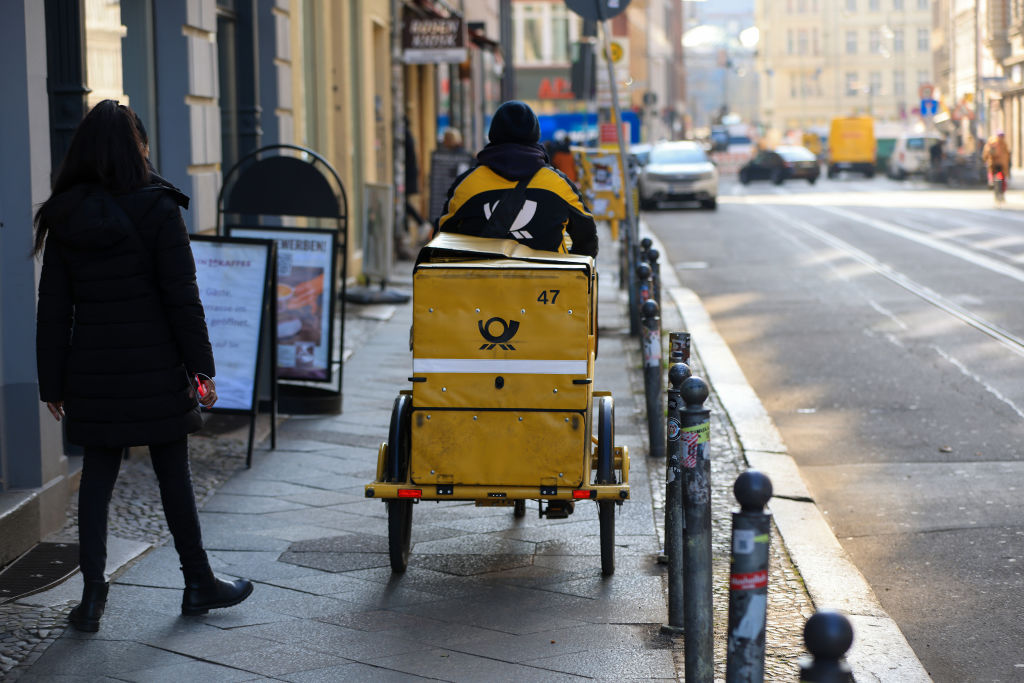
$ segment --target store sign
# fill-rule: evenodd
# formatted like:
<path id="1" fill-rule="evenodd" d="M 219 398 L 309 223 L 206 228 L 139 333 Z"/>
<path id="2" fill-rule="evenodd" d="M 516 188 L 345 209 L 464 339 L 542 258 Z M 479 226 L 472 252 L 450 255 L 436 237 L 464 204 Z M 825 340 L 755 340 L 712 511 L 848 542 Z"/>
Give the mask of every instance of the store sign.
<path id="1" fill-rule="evenodd" d="M 414 64 L 461 63 L 467 60 L 466 36 L 464 23 L 461 17 L 440 18 L 436 17 L 419 17 L 407 9 L 403 15 L 402 45 L 404 63 Z"/>

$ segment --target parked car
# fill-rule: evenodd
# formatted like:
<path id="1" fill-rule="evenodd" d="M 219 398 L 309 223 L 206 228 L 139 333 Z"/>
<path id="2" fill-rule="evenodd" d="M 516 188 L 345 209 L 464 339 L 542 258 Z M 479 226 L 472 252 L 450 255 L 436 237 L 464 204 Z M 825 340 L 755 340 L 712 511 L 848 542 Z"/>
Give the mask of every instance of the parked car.
<path id="1" fill-rule="evenodd" d="M 930 165 L 930 149 L 936 142 L 941 144 L 941 140 L 936 134 L 904 133 L 896 140 L 894 148 L 888 162 L 887 173 L 891 178 L 902 179 L 909 175 L 924 174 Z"/>
<path id="2" fill-rule="evenodd" d="M 769 180 L 778 185 L 789 179 L 805 179 L 813 185 L 820 175 L 819 163 L 816 155 L 807 148 L 799 146 L 780 146 L 772 150 L 763 150 L 739 169 L 739 180 L 744 185 L 754 180 Z"/>
<path id="3" fill-rule="evenodd" d="M 638 187 L 641 208 L 654 208 L 659 201 L 679 200 L 684 201 L 698 201 L 703 208 L 714 210 L 717 205 L 718 183 L 718 170 L 708 157 L 702 145 L 694 141 L 659 142 L 651 151 L 648 162 L 641 170 Z"/>

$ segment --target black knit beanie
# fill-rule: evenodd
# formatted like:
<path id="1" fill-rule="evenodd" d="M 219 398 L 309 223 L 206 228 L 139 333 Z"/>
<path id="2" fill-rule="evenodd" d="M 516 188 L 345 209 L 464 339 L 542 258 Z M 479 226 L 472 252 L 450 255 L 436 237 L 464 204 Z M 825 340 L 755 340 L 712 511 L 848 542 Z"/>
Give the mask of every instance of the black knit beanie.
<path id="1" fill-rule="evenodd" d="M 491 121 L 488 138 L 491 143 L 498 144 L 511 142 L 525 144 L 534 144 L 540 141 L 540 128 L 538 118 L 529 106 L 522 101 L 510 100 L 499 106 Z"/>

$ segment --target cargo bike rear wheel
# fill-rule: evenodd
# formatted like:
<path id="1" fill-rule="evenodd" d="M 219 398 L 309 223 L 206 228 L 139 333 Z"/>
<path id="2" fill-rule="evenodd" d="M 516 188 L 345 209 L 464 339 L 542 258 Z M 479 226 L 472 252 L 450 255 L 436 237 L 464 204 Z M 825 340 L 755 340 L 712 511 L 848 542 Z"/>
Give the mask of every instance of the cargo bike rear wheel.
<path id="1" fill-rule="evenodd" d="M 411 449 L 411 423 L 412 401 L 408 395 L 400 395 L 395 399 L 389 430 L 387 456 L 387 479 L 392 482 L 402 482 L 407 478 Z M 386 500 L 388 519 L 388 544 L 390 563 L 393 572 L 404 572 L 407 568 L 410 554 L 413 501 L 406 499 Z"/>
<path id="2" fill-rule="evenodd" d="M 598 409 L 597 485 L 615 484 L 614 465 L 614 402 L 611 396 L 601 397 Z M 615 570 L 614 550 L 615 528 L 615 513 L 616 501 L 598 501 L 600 534 L 600 547 L 602 575 L 611 576 Z"/>

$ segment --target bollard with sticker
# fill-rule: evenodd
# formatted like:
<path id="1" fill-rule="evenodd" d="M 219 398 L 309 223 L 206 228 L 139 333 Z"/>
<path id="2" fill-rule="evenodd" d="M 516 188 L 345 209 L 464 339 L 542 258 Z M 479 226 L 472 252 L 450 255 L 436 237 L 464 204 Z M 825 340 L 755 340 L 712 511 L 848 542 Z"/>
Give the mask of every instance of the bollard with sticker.
<path id="1" fill-rule="evenodd" d="M 733 490 L 741 508 L 732 513 L 732 546 L 728 619 L 729 624 L 726 678 L 727 683 L 739 683 L 764 680 L 765 639 L 771 515 L 763 509 L 772 495 L 772 486 L 768 477 L 756 470 L 748 470 L 737 477 Z"/>
<path id="2" fill-rule="evenodd" d="M 686 681 L 712 681 L 714 672 L 713 638 L 711 504 L 709 422 L 710 412 L 702 406 L 710 393 L 704 379 L 691 376 L 683 381 L 680 390 L 681 401 L 686 405 L 680 413 L 680 423 L 683 446 L 683 492 L 685 521 L 684 542 L 684 583 L 685 677 Z"/>
<path id="3" fill-rule="evenodd" d="M 665 440 L 661 380 L 662 355 L 661 346 L 661 329 L 658 305 L 652 301 L 645 301 L 642 307 L 642 331 L 641 335 L 644 370 L 643 369 L 648 426 L 650 442 L 649 455 L 652 457 L 665 458 Z"/>
<path id="4" fill-rule="evenodd" d="M 666 423 L 667 441 L 665 519 L 665 548 L 668 565 L 668 624 L 661 627 L 662 633 L 682 634 L 684 625 L 683 544 L 682 472 L 681 467 L 682 444 L 680 418 L 680 411 L 683 407 L 680 392 L 682 384 L 691 374 L 689 368 L 684 363 L 676 363 L 669 368 L 668 406 Z"/>
<path id="5" fill-rule="evenodd" d="M 839 612 L 832 610 L 819 610 L 809 618 L 804 627 L 804 640 L 811 657 L 802 659 L 799 663 L 799 682 L 804 683 L 854 683 L 854 677 L 851 669 L 843 657 L 853 643 L 853 629 L 848 619 Z"/>

